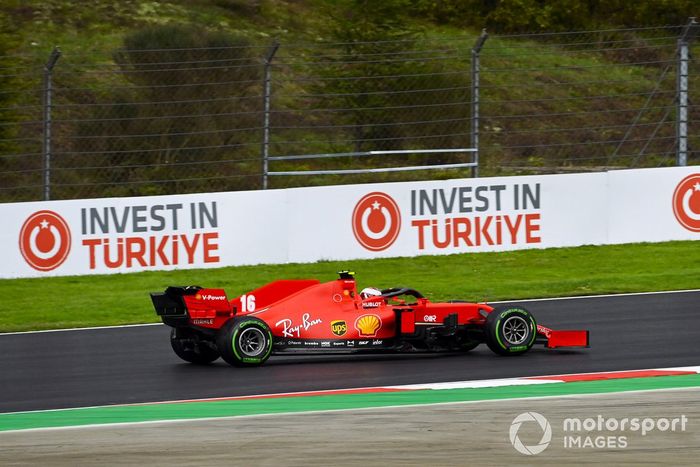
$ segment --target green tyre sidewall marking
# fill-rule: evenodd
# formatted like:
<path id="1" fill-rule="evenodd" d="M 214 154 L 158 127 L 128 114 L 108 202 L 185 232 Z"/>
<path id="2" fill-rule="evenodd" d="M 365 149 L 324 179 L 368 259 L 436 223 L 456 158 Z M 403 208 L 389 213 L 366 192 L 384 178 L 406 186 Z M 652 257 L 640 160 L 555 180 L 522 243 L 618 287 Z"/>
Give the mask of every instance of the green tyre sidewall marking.
<path id="1" fill-rule="evenodd" d="M 268 359 L 272 351 L 273 344 L 272 339 L 272 335 L 270 330 L 267 326 L 266 329 L 268 337 L 268 347 L 267 351 L 263 357 L 262 358 L 263 362 L 264 361 Z"/>
<path id="2" fill-rule="evenodd" d="M 245 363 L 261 363 L 269 357 L 272 349 L 272 338 L 270 330 L 266 326 L 261 330 L 266 331 L 268 338 L 267 344 L 268 349 L 264 356 L 260 357 L 242 357 L 237 350 L 236 345 L 237 337 L 242 329 L 249 326 L 259 324 L 253 320 L 247 320 L 236 327 L 231 340 L 232 349 L 238 361 Z"/>
<path id="3" fill-rule="evenodd" d="M 536 337 L 536 324 L 534 318 L 530 313 L 518 308 L 513 308 L 502 311 L 495 327 L 496 332 L 495 333 L 498 344 L 506 351 L 517 351 L 530 348 L 533 344 Z M 521 315 L 529 319 L 531 327 L 531 339 L 527 344 L 513 347 L 506 347 L 501 339 L 501 330 L 500 326 L 502 319 L 513 313 Z"/>
<path id="4" fill-rule="evenodd" d="M 242 361 L 241 357 L 238 352 L 236 346 L 236 340 L 240 330 L 241 329 L 237 327 L 234 331 L 233 336 L 232 334 L 231 344 L 233 352 L 238 361 Z"/>
<path id="5" fill-rule="evenodd" d="M 508 349 L 503 343 L 500 336 L 501 332 L 500 331 L 500 327 L 501 319 L 499 318 L 496 324 L 495 329 L 496 338 L 498 343 L 503 349 L 508 350 Z"/>
<path id="6" fill-rule="evenodd" d="M 530 342 L 528 343 L 528 347 L 532 347 L 534 344 L 536 338 L 537 332 L 537 325 L 535 321 L 534 316 L 530 315 L 530 320 L 532 328 L 532 336 Z"/>

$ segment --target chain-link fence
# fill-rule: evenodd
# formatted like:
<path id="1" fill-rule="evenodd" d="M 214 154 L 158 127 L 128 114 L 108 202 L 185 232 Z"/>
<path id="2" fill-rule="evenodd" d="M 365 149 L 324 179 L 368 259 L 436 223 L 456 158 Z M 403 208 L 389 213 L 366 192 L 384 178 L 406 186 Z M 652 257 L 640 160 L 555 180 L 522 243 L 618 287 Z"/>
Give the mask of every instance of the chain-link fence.
<path id="1" fill-rule="evenodd" d="M 258 189 L 265 185 L 265 175 L 289 171 L 459 164 L 471 161 L 474 155 L 465 151 L 432 153 L 425 150 L 478 148 L 480 176 L 665 166 L 677 164 L 680 126 L 686 120 L 687 164 L 698 163 L 700 108 L 700 69 L 693 29 L 686 25 L 659 28 L 487 37 L 478 54 L 478 81 L 473 81 L 476 35 L 454 38 L 424 37 L 399 41 L 333 44 L 256 44 L 200 48 L 134 49 L 58 54 L 0 58 L 0 202 Z M 435 171 L 336 175 L 268 176 L 269 188 L 312 185 L 470 176 L 470 167 Z M 681 92 L 679 42 L 683 37 L 690 46 L 687 67 L 687 115 L 679 111 Z M 360 157 L 320 157 L 343 153 L 367 153 L 390 152 Z M 285 159 L 285 156 L 318 155 L 309 159 Z"/>
<path id="2" fill-rule="evenodd" d="M 495 37 L 482 50 L 482 63 L 489 64 L 482 68 L 482 113 L 481 144 L 484 161 L 493 172 L 556 172 L 675 165 L 677 156 L 679 41 L 686 29 L 682 26 L 642 30 L 618 30 L 521 36 L 520 44 L 511 41 L 519 36 Z M 697 95 L 700 85 L 698 61 L 691 63 L 690 95 Z M 691 105 L 690 126 L 700 118 L 700 108 Z M 690 147 L 698 148 L 698 131 L 691 135 Z M 690 160 L 697 164 L 697 151 Z"/>

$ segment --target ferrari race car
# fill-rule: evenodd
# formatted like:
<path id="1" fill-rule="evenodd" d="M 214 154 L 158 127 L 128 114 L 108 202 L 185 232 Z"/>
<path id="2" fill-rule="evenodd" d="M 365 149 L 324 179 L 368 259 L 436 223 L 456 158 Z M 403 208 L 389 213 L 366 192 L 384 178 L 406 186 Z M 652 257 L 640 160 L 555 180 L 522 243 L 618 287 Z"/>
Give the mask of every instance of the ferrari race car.
<path id="1" fill-rule="evenodd" d="M 554 330 L 538 325 L 530 312 L 519 306 L 492 307 L 484 303 L 460 302 L 432 303 L 417 291 L 409 288 L 376 289 L 374 294 L 358 293 L 353 273 L 342 271 L 338 280 L 322 283 L 317 280 L 278 280 L 228 301 L 223 289 L 209 289 L 196 286 L 169 287 L 162 293 L 150 293 L 156 311 L 165 324 L 172 327 L 170 340 L 174 352 L 183 360 L 197 364 L 209 364 L 220 357 L 233 366 L 260 366 L 273 354 L 291 352 L 315 353 L 417 351 L 468 351 L 483 343 L 499 355 L 511 356 L 525 353 L 538 341 L 548 348 L 571 347 L 589 347 L 588 331 Z"/>

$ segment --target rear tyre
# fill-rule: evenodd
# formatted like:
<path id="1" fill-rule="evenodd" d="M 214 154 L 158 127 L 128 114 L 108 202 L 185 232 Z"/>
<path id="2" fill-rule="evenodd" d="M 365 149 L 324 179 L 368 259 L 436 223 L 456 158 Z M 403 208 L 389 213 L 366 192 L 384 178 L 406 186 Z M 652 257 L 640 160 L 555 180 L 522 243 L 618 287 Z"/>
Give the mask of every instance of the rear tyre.
<path id="1" fill-rule="evenodd" d="M 505 306 L 494 309 L 488 316 L 486 322 L 486 342 L 489 348 L 494 352 L 500 355 L 510 356 L 523 354 L 529 350 L 535 342 L 537 325 L 533 316 L 527 309 L 516 306 Z"/>
<path id="2" fill-rule="evenodd" d="M 243 317 L 230 320 L 219 332 L 217 339 L 217 347 L 223 359 L 231 365 L 239 367 L 261 366 L 269 357 L 272 351 L 272 334 L 266 323 L 259 319 L 252 317 Z"/>
<path id="3" fill-rule="evenodd" d="M 193 335 L 189 336 L 179 336 L 177 330 L 173 328 L 171 332 L 170 339 L 171 345 L 176 355 L 183 360 L 195 364 L 203 365 L 211 363 L 219 358 L 219 352 L 215 347 L 213 342 L 204 341 Z"/>

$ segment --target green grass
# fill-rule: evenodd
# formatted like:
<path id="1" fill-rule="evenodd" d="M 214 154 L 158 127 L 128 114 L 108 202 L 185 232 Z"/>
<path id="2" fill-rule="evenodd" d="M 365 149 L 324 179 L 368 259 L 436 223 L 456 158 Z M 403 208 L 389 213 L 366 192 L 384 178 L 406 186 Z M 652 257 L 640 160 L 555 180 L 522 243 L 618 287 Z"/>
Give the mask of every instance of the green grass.
<path id="1" fill-rule="evenodd" d="M 350 269 L 357 273 L 358 286 L 411 286 L 433 300 L 462 299 L 478 301 L 493 301 L 497 300 L 700 288 L 700 243 L 684 242 L 530 250 L 502 253 L 488 253 L 345 261 L 327 261 L 309 264 L 266 265 L 209 269 L 149 272 L 118 275 L 58 277 L 52 278 L 0 280 L 3 299 L 0 305 L 0 332 L 137 323 L 156 322 L 157 318 L 150 304 L 148 292 L 163 290 L 166 286 L 191 284 L 225 288 L 231 298 L 276 279 L 291 278 L 317 278 L 323 281 L 335 279 L 337 270 Z"/>

